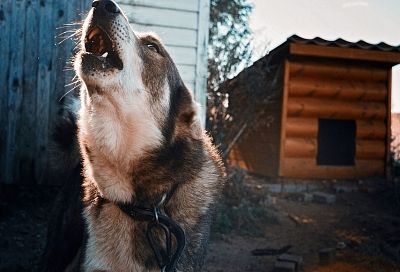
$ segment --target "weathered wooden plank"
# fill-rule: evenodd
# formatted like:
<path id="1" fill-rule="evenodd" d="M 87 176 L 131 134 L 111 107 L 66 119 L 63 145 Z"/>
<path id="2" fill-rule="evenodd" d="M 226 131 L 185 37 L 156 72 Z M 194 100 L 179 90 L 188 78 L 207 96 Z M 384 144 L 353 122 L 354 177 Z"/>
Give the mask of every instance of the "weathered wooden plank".
<path id="1" fill-rule="evenodd" d="M 93 1 L 91 0 L 85 0 L 83 1 L 82 2 L 81 10 L 81 14 L 80 18 L 83 20 L 87 15 L 91 7 L 91 5 Z"/>
<path id="2" fill-rule="evenodd" d="M 90 10 L 93 0 L 82 0 L 80 1 L 75 1 L 76 3 L 76 7 L 75 18 L 73 19 L 73 23 L 79 23 L 83 21 L 86 17 L 88 13 Z"/>
<path id="3" fill-rule="evenodd" d="M 167 49 L 170 55 L 174 61 L 176 65 L 196 65 L 196 49 L 194 48 L 184 47 L 172 46 L 168 46 Z"/>
<path id="4" fill-rule="evenodd" d="M 10 31 L 12 19 L 11 15 L 12 7 L 11 0 L 0 1 L 0 27 L 1 31 L 0 38 L 0 83 L 0 129 L 0 183 L 5 183 L 6 163 L 7 159 L 6 152 L 6 147 L 8 111 L 8 91 L 9 83 L 8 85 L 9 75 L 10 47 Z"/>
<path id="5" fill-rule="evenodd" d="M 384 120 L 386 117 L 386 106 L 384 103 L 366 102 L 352 102 L 329 99 L 301 98 L 297 97 L 290 97 L 287 104 L 288 116 L 293 117 L 303 117 L 326 118 L 358 119 L 367 119 Z"/>
<path id="6" fill-rule="evenodd" d="M 51 90 L 49 99 L 50 103 L 49 108 L 49 126 L 48 130 L 51 132 L 53 128 L 56 114 L 58 112 L 60 105 L 60 99 L 69 89 L 64 86 L 70 83 L 74 74 L 71 63 L 67 64 L 69 61 L 72 54 L 75 43 L 74 43 L 73 39 L 78 37 L 73 36 L 75 30 L 77 26 L 68 24 L 74 24 L 78 18 L 77 14 L 78 10 L 79 1 L 58 0 L 60 1 L 53 2 L 54 18 L 53 22 L 54 34 L 55 37 L 53 42 L 55 45 L 53 48 L 52 67 Z"/>
<path id="7" fill-rule="evenodd" d="M 177 65 L 178 70 L 182 78 L 185 82 L 194 82 L 196 74 L 195 73 L 196 69 L 194 65 Z"/>
<path id="8" fill-rule="evenodd" d="M 195 93 L 195 97 L 197 101 L 202 107 L 203 111 L 200 116 L 201 122 L 204 128 L 205 127 L 206 113 L 206 103 L 207 81 L 208 54 L 208 40 L 210 13 L 210 5 L 209 0 L 199 0 L 198 32 L 197 39 L 197 45 L 196 68 L 196 78 Z"/>
<path id="9" fill-rule="evenodd" d="M 301 77 L 310 77 L 322 79 L 343 79 L 360 80 L 377 81 L 385 83 L 387 80 L 387 70 L 385 69 L 372 66 L 364 66 L 345 63 L 341 62 L 317 61 L 306 60 L 304 61 L 292 61 L 291 66 L 290 73 L 292 78 Z"/>
<path id="10" fill-rule="evenodd" d="M 348 179 L 365 177 L 384 176 L 384 168 L 385 164 L 384 160 L 356 160 L 356 166 L 326 166 L 316 165 L 316 159 L 294 158 L 286 158 L 283 163 L 280 175 L 282 176 L 295 178 L 318 179 Z"/>
<path id="11" fill-rule="evenodd" d="M 318 133 L 318 119 L 316 118 L 304 118 L 288 117 L 286 123 L 286 135 L 292 137 L 305 137 L 316 138 Z"/>
<path id="12" fill-rule="evenodd" d="M 316 138 L 287 137 L 285 141 L 285 158 L 316 158 L 317 154 L 318 146 L 318 142 Z M 383 160 L 385 155 L 385 140 L 364 140 L 356 139 L 356 159 L 364 159 Z"/>
<path id="13" fill-rule="evenodd" d="M 385 102 L 387 95 L 387 87 L 385 83 L 381 82 L 369 82 L 368 79 L 362 80 L 354 80 L 350 79 L 342 80 L 329 80 L 331 79 L 321 80 L 317 77 L 312 77 L 298 77 L 292 78 L 289 88 L 289 94 L 292 96 L 313 97 L 328 98 L 353 101 L 357 100 L 364 101 Z"/>
<path id="14" fill-rule="evenodd" d="M 25 14 L 25 8 L 26 0 L 20 0 L 18 1 L 14 1 L 12 11 L 10 35 L 10 54 L 8 90 L 8 118 L 7 129 L 6 148 L 5 155 L 6 159 L 5 176 L 5 183 L 11 183 L 19 179 L 18 162 L 19 149 L 17 145 L 17 132 L 18 122 L 22 101 L 23 91 L 23 54 L 24 46 Z"/>
<path id="15" fill-rule="evenodd" d="M 52 51 L 53 56 L 52 59 L 52 63 L 51 91 L 49 92 L 50 98 L 49 96 L 50 105 L 49 110 L 50 116 L 53 116 L 52 108 L 56 108 L 53 105 L 57 103 L 58 99 L 65 92 L 66 78 L 66 74 L 71 71 L 65 71 L 67 52 L 72 50 L 71 38 L 67 38 L 72 34 L 69 32 L 64 32 L 72 29 L 64 25 L 74 20 L 70 18 L 73 11 L 74 3 L 72 0 L 69 4 L 67 0 L 61 0 L 55 1 L 53 0 L 53 19 L 54 39 L 51 44 L 54 44 Z M 52 123 L 50 118 L 48 122 Z"/>
<path id="16" fill-rule="evenodd" d="M 39 0 L 31 0 L 26 2 L 25 10 L 26 16 L 24 28 L 24 37 L 23 44 L 24 48 L 23 55 L 23 76 L 24 74 L 22 90 L 23 95 L 21 109 L 19 116 L 17 131 L 17 145 L 19 149 L 18 154 L 18 171 L 20 174 L 20 181 L 26 183 L 35 183 L 34 174 L 35 170 L 34 166 L 35 158 L 35 141 L 31 140 L 35 138 L 34 132 L 36 125 L 36 117 L 35 119 L 36 104 L 33 102 L 36 101 L 37 73 L 37 63 L 39 58 L 37 33 L 39 32 L 39 22 L 40 18 L 39 9 Z"/>
<path id="17" fill-rule="evenodd" d="M 318 118 L 306 118 L 288 117 L 286 125 L 286 135 L 292 137 L 317 138 L 318 132 Z M 386 126 L 384 120 L 356 120 L 356 139 L 375 140 L 384 140 L 386 137 Z"/>
<path id="18" fill-rule="evenodd" d="M 288 157 L 316 158 L 318 144 L 317 139 L 313 138 L 287 137 L 285 141 L 285 156 Z"/>
<path id="19" fill-rule="evenodd" d="M 385 157 L 386 151 L 385 143 L 387 142 L 384 140 L 357 140 L 356 143 L 356 158 L 363 159 L 382 159 L 382 161 Z"/>
<path id="20" fill-rule="evenodd" d="M 279 176 L 283 176 L 284 175 L 284 171 L 283 166 L 285 155 L 285 140 L 287 136 L 286 133 L 286 123 L 287 119 L 289 116 L 289 111 L 287 108 L 288 101 L 289 87 L 289 82 L 291 75 L 291 67 L 292 63 L 291 63 L 287 60 L 285 60 L 284 67 L 284 79 L 282 104 L 281 125 L 280 137 L 279 168 Z"/>
<path id="21" fill-rule="evenodd" d="M 162 40 L 165 45 L 168 46 L 197 47 L 197 34 L 196 30 L 175 28 L 161 26 L 147 25 L 135 24 L 131 24 L 133 29 L 140 32 L 153 32 L 157 34 Z"/>
<path id="22" fill-rule="evenodd" d="M 151 0 L 153 1 L 145 0 L 117 0 L 117 3 L 121 4 L 134 5 L 151 7 L 160 8 L 191 11 L 198 11 L 198 0 L 176 0 L 172 1 L 168 0 Z"/>
<path id="23" fill-rule="evenodd" d="M 49 129 L 49 116 L 50 94 L 52 90 L 52 79 L 53 65 L 52 61 L 54 44 L 54 16 L 57 16 L 57 12 L 54 12 L 52 0 L 40 0 L 40 8 L 39 39 L 39 48 L 40 56 L 38 64 L 37 92 L 36 103 L 36 117 L 37 123 L 35 132 L 36 148 L 35 155 L 37 159 L 36 170 L 36 178 L 39 183 L 43 182 L 47 176 L 47 152 Z"/>
<path id="24" fill-rule="evenodd" d="M 381 121 L 373 120 L 357 120 L 356 123 L 356 138 L 358 139 L 373 140 L 381 140 L 385 141 L 387 137 L 387 130 L 385 122 L 385 120 L 379 120 Z"/>
<path id="25" fill-rule="evenodd" d="M 140 6 L 133 6 L 124 4 L 120 4 L 121 7 L 127 16 L 130 22 L 132 23 L 148 25 L 165 26 L 187 29 L 192 29 L 196 30 L 198 21 L 198 12 L 181 11 L 173 10 L 166 9 L 161 11 L 159 8 L 146 7 Z"/>

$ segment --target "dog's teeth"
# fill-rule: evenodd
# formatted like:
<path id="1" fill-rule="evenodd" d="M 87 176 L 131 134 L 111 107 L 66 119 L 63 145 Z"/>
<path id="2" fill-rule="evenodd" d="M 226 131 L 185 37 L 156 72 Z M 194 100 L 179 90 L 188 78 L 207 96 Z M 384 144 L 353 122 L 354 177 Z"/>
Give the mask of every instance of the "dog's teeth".
<path id="1" fill-rule="evenodd" d="M 91 38 L 93 37 L 97 34 L 100 33 L 100 29 L 96 28 L 92 30 L 89 34 L 89 39 L 93 39 Z"/>
<path id="2" fill-rule="evenodd" d="M 108 52 L 106 52 L 101 56 L 105 58 L 108 56 Z"/>
<path id="3" fill-rule="evenodd" d="M 89 33 L 89 37 L 87 38 L 91 39 L 96 35 L 97 31 L 94 30 Z"/>

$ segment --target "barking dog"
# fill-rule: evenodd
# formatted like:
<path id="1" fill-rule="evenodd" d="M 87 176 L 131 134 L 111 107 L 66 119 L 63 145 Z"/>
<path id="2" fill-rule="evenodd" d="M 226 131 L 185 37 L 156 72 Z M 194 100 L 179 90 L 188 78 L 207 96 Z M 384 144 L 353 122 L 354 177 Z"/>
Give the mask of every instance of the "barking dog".
<path id="1" fill-rule="evenodd" d="M 117 5 L 109 0 L 93 1 L 92 8 L 83 25 L 80 52 L 75 59 L 74 67 L 82 83 L 80 95 L 81 104 L 78 116 L 78 138 L 83 164 L 83 213 L 87 238 L 81 249 L 83 255 L 81 267 L 82 271 L 160 271 L 160 267 L 166 271 L 200 271 L 203 264 L 209 233 L 213 207 L 223 185 L 223 168 L 219 157 L 207 136 L 202 130 L 197 114 L 197 108 L 190 93 L 183 83 L 175 65 L 158 38 L 151 34 L 140 34 L 132 30 L 127 19 Z"/>

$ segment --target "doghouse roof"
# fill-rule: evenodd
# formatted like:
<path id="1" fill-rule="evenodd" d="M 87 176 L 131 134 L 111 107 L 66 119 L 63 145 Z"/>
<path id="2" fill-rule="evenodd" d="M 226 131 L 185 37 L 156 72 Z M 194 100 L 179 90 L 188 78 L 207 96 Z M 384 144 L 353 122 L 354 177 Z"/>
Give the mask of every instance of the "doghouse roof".
<path id="1" fill-rule="evenodd" d="M 260 78 L 271 80 L 274 78 L 277 70 L 273 68 L 282 63 L 284 59 L 290 56 L 316 57 L 320 57 L 352 60 L 357 61 L 368 61 L 377 62 L 389 67 L 400 63 L 400 45 L 396 46 L 392 46 L 382 42 L 375 44 L 371 44 L 361 40 L 357 42 L 350 42 L 340 38 L 332 41 L 316 37 L 312 39 L 306 39 L 296 35 L 293 35 L 266 55 L 255 62 L 249 67 L 243 70 L 235 77 L 224 82 L 220 87 L 220 89 L 235 89 L 236 85 L 254 85 L 254 82 L 260 82 Z"/>
<path id="2" fill-rule="evenodd" d="M 296 35 L 293 35 L 287 39 L 287 42 L 293 43 L 308 44 L 318 45 L 325 46 L 329 46 L 345 48 L 355 48 L 369 50 L 374 50 L 388 52 L 400 52 L 400 46 L 392 46 L 387 44 L 383 42 L 376 44 L 371 44 L 361 40 L 357 42 L 350 42 L 340 38 L 333 41 L 323 39 L 319 37 L 316 37 L 312 39 L 306 39 Z"/>
<path id="3" fill-rule="evenodd" d="M 270 63 L 273 63 L 281 61 L 286 57 L 290 55 L 333 58 L 342 59 L 347 59 L 361 61 L 368 61 L 384 63 L 391 65 L 394 65 L 400 62 L 400 45 L 394 46 L 382 42 L 377 44 L 371 44 L 361 40 L 357 42 L 350 42 L 340 38 L 332 41 L 316 37 L 312 39 L 306 39 L 296 35 L 293 35 L 263 58 L 268 58 Z"/>

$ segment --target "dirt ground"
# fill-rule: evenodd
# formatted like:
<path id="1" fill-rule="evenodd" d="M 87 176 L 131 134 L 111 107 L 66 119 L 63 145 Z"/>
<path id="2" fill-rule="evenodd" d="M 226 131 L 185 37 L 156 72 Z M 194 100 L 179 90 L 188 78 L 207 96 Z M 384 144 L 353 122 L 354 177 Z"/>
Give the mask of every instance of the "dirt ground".
<path id="1" fill-rule="evenodd" d="M 310 202 L 304 202 L 301 194 L 279 194 L 272 197 L 274 203 L 267 203 L 267 210 L 272 210 L 277 222 L 263 225 L 265 235 L 257 237 L 241 236 L 234 233 L 226 235 L 221 235 L 212 241 L 207 264 L 205 271 L 211 272 L 230 271 L 272 271 L 276 260 L 278 256 L 253 256 L 251 252 L 255 249 L 278 249 L 288 246 L 292 246 L 287 252 L 304 257 L 303 271 L 331 272 L 385 272 L 400 271 L 400 215 L 396 198 L 392 188 L 369 192 L 356 192 L 335 194 L 337 199 L 335 204 L 321 204 Z M 333 247 L 336 256 L 330 264 L 319 265 L 319 250 Z"/>
<path id="2" fill-rule="evenodd" d="M 272 271 L 277 255 L 269 256 L 253 256 L 251 252 L 255 249 L 278 249 L 291 245 L 288 252 L 304 257 L 304 271 L 328 272 L 332 271 L 345 272 L 383 272 L 400 271 L 400 214 L 393 189 L 388 188 L 372 192 L 357 192 L 336 194 L 336 203 L 332 205 L 304 202 L 301 194 L 280 194 L 270 195 L 264 204 L 269 217 L 275 219 L 264 221 L 256 227 L 263 229 L 263 233 L 255 235 L 243 235 L 243 230 L 235 229 L 225 234 L 213 233 L 205 271 L 211 272 L 228 271 Z M 14 187 L 1 187 L 0 202 L 0 271 L 34 271 L 46 239 L 46 223 L 58 188 L 15 186 Z M 319 266 L 318 251 L 325 248 L 336 248 L 336 257 L 329 265 Z"/>

